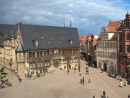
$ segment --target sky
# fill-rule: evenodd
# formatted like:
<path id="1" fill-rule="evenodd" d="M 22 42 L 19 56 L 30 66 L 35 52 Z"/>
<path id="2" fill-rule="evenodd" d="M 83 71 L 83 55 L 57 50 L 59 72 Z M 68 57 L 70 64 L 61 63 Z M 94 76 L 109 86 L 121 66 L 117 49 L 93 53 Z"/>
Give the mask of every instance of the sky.
<path id="1" fill-rule="evenodd" d="M 90 33 L 94 35 L 99 35 L 102 27 L 107 26 L 110 21 L 117 21 L 122 20 L 124 19 L 127 12 L 127 10 L 130 14 L 130 0 L 0 0 L 0 24 L 16 24 L 22 21 L 26 24 L 42 25 L 57 26 L 63 27 L 65 25 L 66 27 L 70 27 L 70 19 L 73 27 L 78 29 L 78 34 L 81 35 L 86 35 Z"/>

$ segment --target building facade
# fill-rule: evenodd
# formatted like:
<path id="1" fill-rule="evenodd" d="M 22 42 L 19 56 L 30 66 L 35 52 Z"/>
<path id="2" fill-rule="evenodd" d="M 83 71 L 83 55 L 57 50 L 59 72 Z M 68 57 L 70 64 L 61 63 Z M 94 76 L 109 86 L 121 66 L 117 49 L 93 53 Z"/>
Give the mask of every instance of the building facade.
<path id="1" fill-rule="evenodd" d="M 118 41 L 117 39 L 118 45 L 118 49 L 117 47 L 118 53 L 118 70 L 120 75 L 125 78 L 130 78 L 130 16 L 128 12 L 127 11 L 126 17 L 123 21 L 122 19 L 122 22 L 119 28 L 118 29 Z"/>
<path id="2" fill-rule="evenodd" d="M 97 48 L 97 44 L 98 36 L 94 36 L 93 41 L 93 53 L 92 51 L 93 55 L 92 59 L 93 65 L 92 66 L 97 68 L 97 53 L 96 52 Z"/>
<path id="3" fill-rule="evenodd" d="M 120 25 L 120 21 L 116 21 L 114 22 L 109 22 L 108 26 L 102 28 L 100 33 L 99 38 L 97 42 L 97 64 L 98 68 L 104 69 L 103 70 L 108 72 L 112 74 L 117 74 L 117 29 Z"/>
<path id="4" fill-rule="evenodd" d="M 15 25 L 0 25 L 0 36 L 1 34 L 0 43 L 0 63 L 5 66 L 14 70 L 17 70 L 18 74 L 18 75 L 22 76 L 26 75 L 30 72 L 34 73 L 32 74 L 41 73 L 41 74 L 45 73 L 53 68 L 59 68 L 57 67 L 68 69 L 78 67 L 80 63 L 80 46 L 78 38 L 78 32 L 76 28 L 64 27 L 45 26 L 39 25 L 35 25 L 23 24 L 23 22 Z"/>

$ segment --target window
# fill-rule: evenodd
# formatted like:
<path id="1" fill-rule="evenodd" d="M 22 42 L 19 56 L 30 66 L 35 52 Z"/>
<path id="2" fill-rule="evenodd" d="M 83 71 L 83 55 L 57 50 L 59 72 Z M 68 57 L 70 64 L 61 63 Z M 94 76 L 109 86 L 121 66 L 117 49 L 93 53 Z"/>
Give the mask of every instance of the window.
<path id="1" fill-rule="evenodd" d="M 74 62 L 77 63 L 78 61 L 78 57 L 74 57 Z"/>
<path id="2" fill-rule="evenodd" d="M 44 61 L 44 66 L 50 66 L 50 61 L 46 61 L 45 63 Z"/>
<path id="3" fill-rule="evenodd" d="M 130 54 L 130 45 L 127 45 L 127 52 L 129 52 Z"/>
<path id="4" fill-rule="evenodd" d="M 32 57 L 35 57 L 35 52 L 32 52 Z"/>
<path id="5" fill-rule="evenodd" d="M 42 50 L 40 53 L 40 56 L 42 56 Z"/>
<path id="6" fill-rule="evenodd" d="M 35 68 L 35 63 L 29 63 L 29 67 L 31 68 Z"/>
<path id="7" fill-rule="evenodd" d="M 61 38 L 62 39 L 64 39 L 63 35 Z"/>
<path id="8" fill-rule="evenodd" d="M 67 59 L 63 59 L 63 63 L 67 63 Z"/>
<path id="9" fill-rule="evenodd" d="M 40 55 L 39 51 L 38 53 L 37 51 L 37 57 L 41 56 Z"/>
<path id="10" fill-rule="evenodd" d="M 73 45 L 71 44 L 73 44 L 73 40 L 69 40 L 69 44 Z"/>
<path id="11" fill-rule="evenodd" d="M 52 36 L 52 39 L 54 39 L 54 36 Z"/>
<path id="12" fill-rule="evenodd" d="M 70 57 L 69 62 L 72 63 L 73 61 L 72 57 L 71 59 Z"/>
<path id="13" fill-rule="evenodd" d="M 44 39 L 44 36 L 41 36 L 41 39 Z"/>
<path id="14" fill-rule="evenodd" d="M 122 45 L 120 45 L 119 48 L 119 52 L 122 52 Z"/>
<path id="15" fill-rule="evenodd" d="M 29 57 L 32 57 L 32 53 L 30 51 L 29 53 Z"/>
<path id="16" fill-rule="evenodd" d="M 126 38 L 126 40 L 130 40 L 130 33 L 127 33 Z"/>
<path id="17" fill-rule="evenodd" d="M 40 67 L 40 63 L 37 63 L 37 67 Z"/>
<path id="18" fill-rule="evenodd" d="M 35 47 L 38 47 L 38 40 L 36 39 L 35 38 L 34 43 Z"/>
<path id="19" fill-rule="evenodd" d="M 46 56 L 46 51 L 44 51 L 44 56 Z"/>
<path id="20" fill-rule="evenodd" d="M 49 51 L 46 51 L 46 54 L 49 55 Z"/>

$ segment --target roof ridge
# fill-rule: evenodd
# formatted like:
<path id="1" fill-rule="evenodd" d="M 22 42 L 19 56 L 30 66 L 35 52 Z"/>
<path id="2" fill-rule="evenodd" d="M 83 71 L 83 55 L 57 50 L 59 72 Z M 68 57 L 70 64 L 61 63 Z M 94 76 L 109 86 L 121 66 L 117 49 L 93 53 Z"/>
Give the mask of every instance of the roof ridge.
<path id="1" fill-rule="evenodd" d="M 64 27 L 60 26 L 54 26 L 44 25 L 32 24 L 18 24 L 20 25 L 24 25 L 35 26 L 39 26 L 50 27 L 54 27 L 65 28 L 69 28 L 71 27 L 66 27 L 62 26 Z M 75 28 L 77 27 L 72 27 L 72 29 Z"/>

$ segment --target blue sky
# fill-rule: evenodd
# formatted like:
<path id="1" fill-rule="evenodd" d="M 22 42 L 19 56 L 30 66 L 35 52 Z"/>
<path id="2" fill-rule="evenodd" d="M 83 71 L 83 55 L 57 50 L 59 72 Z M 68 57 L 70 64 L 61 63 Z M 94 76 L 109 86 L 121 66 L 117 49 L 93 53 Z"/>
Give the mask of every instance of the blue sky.
<path id="1" fill-rule="evenodd" d="M 102 27 L 108 25 L 109 21 L 118 21 L 124 19 L 127 11 L 130 13 L 130 0 L 0 0 L 0 24 L 15 24 L 21 21 L 24 21 L 25 24 L 36 24 L 41 25 L 60 26 L 64 26 L 69 27 L 70 25 L 70 18 L 72 22 L 72 27 L 78 28 L 79 35 L 85 35 L 89 33 L 96 35 L 99 35 L 100 31 Z"/>

